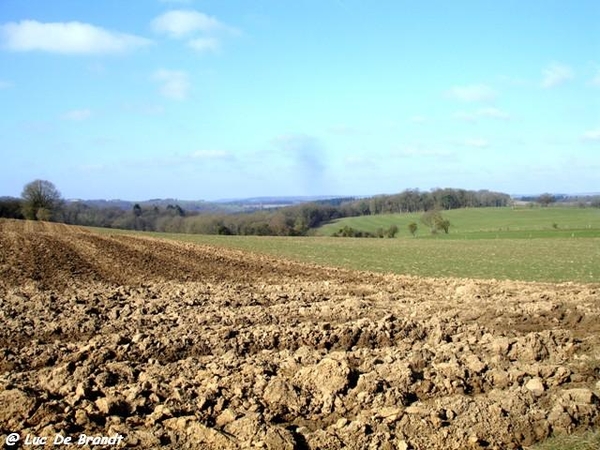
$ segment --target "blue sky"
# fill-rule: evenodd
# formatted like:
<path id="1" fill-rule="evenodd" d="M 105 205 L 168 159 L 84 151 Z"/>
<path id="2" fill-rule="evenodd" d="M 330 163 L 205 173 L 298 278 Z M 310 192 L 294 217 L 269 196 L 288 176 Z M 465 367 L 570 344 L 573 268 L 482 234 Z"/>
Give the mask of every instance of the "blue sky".
<path id="1" fill-rule="evenodd" d="M 450 187 L 497 190 L 513 194 L 550 192 L 600 192 L 600 3 L 596 1 L 456 1 L 258 0 L 254 1 L 152 0 L 2 0 L 0 7 L 0 145 L 3 171 L 0 180 L 0 195 L 19 196 L 25 183 L 37 178 L 51 180 L 66 198 L 119 198 L 133 200 L 153 198 L 210 199 L 272 195 L 364 195 L 399 192 L 408 188 Z"/>

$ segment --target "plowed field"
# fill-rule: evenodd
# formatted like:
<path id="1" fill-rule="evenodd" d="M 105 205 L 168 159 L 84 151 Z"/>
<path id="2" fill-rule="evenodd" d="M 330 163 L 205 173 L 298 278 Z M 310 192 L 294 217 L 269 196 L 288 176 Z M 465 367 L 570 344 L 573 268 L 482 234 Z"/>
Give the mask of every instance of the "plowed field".
<path id="1" fill-rule="evenodd" d="M 224 449 L 252 448 L 271 449 L 519 449 L 545 439 L 553 433 L 571 433 L 600 425 L 600 286 L 416 278 L 330 269 L 224 249 L 142 237 L 101 235 L 65 225 L 0 220 L 0 434 L 3 446 L 8 433 L 18 433 L 22 446 L 27 435 L 41 437 L 122 436 L 121 448 Z"/>

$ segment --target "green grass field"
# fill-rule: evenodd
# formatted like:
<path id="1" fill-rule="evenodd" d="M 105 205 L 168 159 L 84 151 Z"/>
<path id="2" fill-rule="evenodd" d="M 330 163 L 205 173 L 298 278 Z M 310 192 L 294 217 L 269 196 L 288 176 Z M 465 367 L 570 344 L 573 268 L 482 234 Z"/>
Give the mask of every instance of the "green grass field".
<path id="1" fill-rule="evenodd" d="M 577 433 L 573 435 L 561 435 L 550 438 L 543 442 L 535 445 L 528 450 L 596 450 L 600 449 L 600 431 L 593 431 L 591 430 L 583 433 Z"/>
<path id="2" fill-rule="evenodd" d="M 226 236 L 153 233 L 141 233 L 157 237 L 239 249 L 324 265 L 372 271 L 433 277 L 453 277 L 561 282 L 600 282 L 600 243 L 598 218 L 594 223 L 594 214 L 600 214 L 597 210 L 560 210 L 518 210 L 513 212 L 519 219 L 519 228 L 506 218 L 513 210 L 460 210 L 448 212 L 447 216 L 458 224 L 447 237 L 435 238 L 411 238 L 406 229 L 402 238 L 392 239 L 362 238 Z M 565 238 L 563 231 L 552 229 L 552 221 L 562 218 L 561 222 L 572 227 Z M 484 225 L 490 226 L 503 218 L 509 230 L 500 231 L 485 230 Z M 392 221 L 393 216 L 376 216 L 354 219 L 373 220 L 379 227 L 383 220 Z M 104 233 L 123 233 L 117 230 L 96 229 Z M 586 224 L 591 225 L 589 236 L 584 234 Z M 456 230 L 460 227 L 468 237 L 461 236 Z M 536 238 L 526 239 L 530 233 Z M 548 222 L 550 230 L 543 228 Z M 569 237 L 575 232 L 577 238 Z"/>
<path id="3" fill-rule="evenodd" d="M 469 239 L 486 239 L 505 238 L 516 239 L 568 237 L 600 237 L 600 209 L 592 208 L 558 207 L 542 208 L 475 208 L 444 211 L 442 215 L 450 221 L 451 225 L 448 235 L 431 235 L 430 231 L 420 221 L 422 213 L 406 214 L 393 214 L 344 218 L 325 225 L 315 230 L 315 236 L 330 236 L 341 228 L 347 226 L 364 231 L 374 232 L 379 228 L 387 228 L 395 223 L 399 229 L 398 238 L 411 237 L 408 228 L 408 223 L 415 222 L 419 228 L 417 234 L 418 238 Z"/>

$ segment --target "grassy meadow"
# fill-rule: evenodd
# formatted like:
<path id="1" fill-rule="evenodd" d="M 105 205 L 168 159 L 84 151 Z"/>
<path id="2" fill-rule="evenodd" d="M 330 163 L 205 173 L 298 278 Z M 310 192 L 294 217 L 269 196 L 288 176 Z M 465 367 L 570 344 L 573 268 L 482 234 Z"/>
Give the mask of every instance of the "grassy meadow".
<path id="1" fill-rule="evenodd" d="M 521 209 L 498 208 L 459 210 L 444 212 L 452 224 L 449 235 L 438 234 L 432 237 L 421 223 L 418 238 L 410 236 L 406 224 L 419 219 L 421 215 L 386 215 L 351 218 L 338 221 L 335 227 L 339 228 L 342 222 L 354 227 L 385 227 L 395 223 L 401 228 L 397 239 L 358 238 L 337 238 L 324 236 L 294 237 L 230 236 L 153 233 L 141 233 L 157 237 L 239 249 L 324 265 L 371 271 L 434 277 L 463 277 L 467 278 L 562 282 L 600 282 L 600 210 L 567 208 Z M 105 229 L 95 229 L 104 233 L 139 233 Z M 331 225 L 326 225 L 318 233 L 327 234 L 322 230 Z M 557 223 L 558 229 L 553 228 L 553 223 Z"/>
<path id="2" fill-rule="evenodd" d="M 428 228 L 420 222 L 422 213 L 374 215 L 345 218 L 334 221 L 315 230 L 315 236 L 330 236 L 341 228 L 347 226 L 364 231 L 374 232 L 379 228 L 385 229 L 394 224 L 399 227 L 399 237 L 409 237 L 408 224 L 414 221 L 418 226 L 417 237 L 423 238 L 469 239 L 520 238 L 588 237 L 600 237 L 600 208 L 553 207 L 545 208 L 536 207 L 532 208 L 524 207 L 514 208 L 506 207 L 504 208 L 477 208 L 450 210 L 442 213 L 451 223 L 449 234 L 432 236 Z"/>
<path id="3" fill-rule="evenodd" d="M 591 430 L 586 432 L 569 435 L 564 434 L 551 437 L 545 441 L 537 444 L 530 448 L 529 450 L 596 450 L 600 449 L 600 430 Z"/>

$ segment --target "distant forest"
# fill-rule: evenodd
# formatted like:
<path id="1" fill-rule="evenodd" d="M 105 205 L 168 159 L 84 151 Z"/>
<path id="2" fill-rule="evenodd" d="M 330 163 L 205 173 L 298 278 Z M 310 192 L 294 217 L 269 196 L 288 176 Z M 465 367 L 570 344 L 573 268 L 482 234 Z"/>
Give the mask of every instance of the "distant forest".
<path id="1" fill-rule="evenodd" d="M 167 204 L 163 201 L 137 203 L 126 209 L 106 203 L 78 201 L 62 202 L 52 216 L 52 220 L 75 225 L 162 232 L 200 234 L 301 236 L 324 223 L 344 217 L 381 214 L 484 207 L 502 207 L 510 205 L 513 199 L 507 194 L 485 190 L 474 191 L 459 189 L 446 188 L 428 191 L 406 190 L 396 195 L 381 195 L 368 198 L 342 198 L 323 200 L 276 208 L 231 213 L 219 212 L 218 207 L 201 211 L 186 210 L 182 205 L 187 206 L 185 202 Z M 23 218 L 23 199 L 5 197 L 0 199 L 0 217 Z"/>

